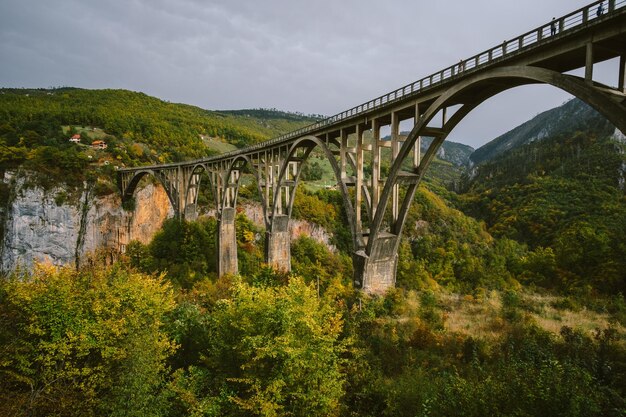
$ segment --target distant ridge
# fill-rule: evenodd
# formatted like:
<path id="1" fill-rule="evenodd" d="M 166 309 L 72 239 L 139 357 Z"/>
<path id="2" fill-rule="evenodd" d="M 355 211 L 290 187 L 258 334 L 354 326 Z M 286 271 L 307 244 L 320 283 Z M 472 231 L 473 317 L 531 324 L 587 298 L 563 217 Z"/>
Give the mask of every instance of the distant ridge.
<path id="1" fill-rule="evenodd" d="M 608 136 L 614 132 L 615 127 L 596 111 L 585 103 L 577 99 L 572 99 L 561 106 L 541 113 L 530 120 L 491 141 L 474 151 L 469 158 L 472 164 L 479 164 L 493 159 L 508 151 L 533 142 L 540 141 L 548 137 L 580 131 L 597 134 L 599 136 Z"/>

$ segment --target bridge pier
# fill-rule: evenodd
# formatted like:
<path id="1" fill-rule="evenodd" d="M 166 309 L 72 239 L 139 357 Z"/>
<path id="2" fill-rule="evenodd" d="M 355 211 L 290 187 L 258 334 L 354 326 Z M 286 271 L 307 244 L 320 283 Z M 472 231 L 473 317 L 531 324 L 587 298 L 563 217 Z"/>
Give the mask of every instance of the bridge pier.
<path id="1" fill-rule="evenodd" d="M 364 251 L 358 251 L 353 257 L 353 261 L 355 278 L 355 282 L 359 284 L 362 290 L 371 294 L 383 294 L 390 288 L 395 287 L 398 256 L 398 252 L 399 236 L 389 233 L 382 232 L 378 236 L 373 246 L 371 254 L 367 256 Z"/>
<path id="2" fill-rule="evenodd" d="M 290 258 L 290 242 L 289 219 L 289 215 L 276 215 L 272 220 L 270 229 L 266 233 L 266 257 L 267 263 L 275 269 L 282 271 L 290 271 L 291 267 Z"/>
<path id="3" fill-rule="evenodd" d="M 187 204 L 184 209 L 183 213 L 183 218 L 188 221 L 193 221 L 197 220 L 198 216 L 196 204 L 192 203 L 193 204 Z"/>
<path id="4" fill-rule="evenodd" d="M 235 216 L 236 212 L 235 208 L 227 207 L 222 210 L 221 216 L 218 219 L 217 259 L 218 271 L 218 275 L 222 276 L 226 274 L 238 274 L 237 245 L 235 225 Z"/>

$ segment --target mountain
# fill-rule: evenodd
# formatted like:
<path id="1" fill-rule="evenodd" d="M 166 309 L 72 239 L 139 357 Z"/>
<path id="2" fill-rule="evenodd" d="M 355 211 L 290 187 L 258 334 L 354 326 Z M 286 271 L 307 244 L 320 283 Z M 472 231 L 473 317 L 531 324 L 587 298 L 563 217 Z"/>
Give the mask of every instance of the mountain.
<path id="1" fill-rule="evenodd" d="M 442 145 L 439 149 L 436 156 L 441 160 L 449 162 L 458 167 L 464 167 L 468 165 L 469 159 L 474 150 L 471 146 L 451 141 L 444 141 Z M 422 154 L 426 151 L 434 139 L 431 137 L 422 137 L 421 148 Z M 403 131 L 399 135 L 406 137 L 411 132 Z M 381 140 L 390 140 L 390 136 L 386 136 Z"/>
<path id="2" fill-rule="evenodd" d="M 437 153 L 437 158 L 450 162 L 455 165 L 461 167 L 467 166 L 470 156 L 474 151 L 473 147 L 463 144 L 450 141 L 444 141 Z M 421 146 L 422 152 L 426 151 L 434 139 L 430 137 L 422 137 L 422 142 Z"/>
<path id="3" fill-rule="evenodd" d="M 578 99 L 572 99 L 561 106 L 539 114 L 532 119 L 493 140 L 474 151 L 470 157 L 471 164 L 478 164 L 492 159 L 518 147 L 561 134 L 572 134 L 577 131 L 583 131 L 589 134 L 600 136 L 609 135 L 615 131 L 614 126 L 592 108 Z"/>
<path id="4" fill-rule="evenodd" d="M 477 150 L 470 159 L 476 163 L 471 176 L 464 179 L 460 199 L 463 212 L 485 222 L 488 231 L 496 237 L 510 239 L 526 244 L 534 253 L 524 258 L 535 263 L 534 270 L 522 276 L 522 281 L 561 290 L 617 292 L 626 289 L 626 140 L 612 125 L 587 106 L 575 99 L 560 107 L 543 113 Z"/>

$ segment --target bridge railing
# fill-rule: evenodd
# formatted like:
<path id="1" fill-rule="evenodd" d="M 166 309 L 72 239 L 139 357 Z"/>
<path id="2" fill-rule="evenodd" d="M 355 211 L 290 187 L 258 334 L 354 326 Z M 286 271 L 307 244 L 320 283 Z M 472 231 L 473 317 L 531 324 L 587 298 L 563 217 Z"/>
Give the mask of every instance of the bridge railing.
<path id="1" fill-rule="evenodd" d="M 449 80 L 459 77 L 467 73 L 479 70 L 489 65 L 541 45 L 552 40 L 558 39 L 564 34 L 569 34 L 593 24 L 597 23 L 626 7 L 626 0 L 604 0 L 594 2 L 582 8 L 542 25 L 511 40 L 506 40 L 501 44 L 473 56 L 458 63 L 384 95 L 307 126 L 247 148 L 233 151 L 217 156 L 200 160 L 184 162 L 184 165 L 191 165 L 201 162 L 208 162 L 255 151 L 300 137 L 319 130 L 336 123 L 383 107 L 388 104 L 429 90 L 438 86 Z M 603 13 L 598 13 L 601 5 Z M 162 165 L 161 167 L 180 164 Z"/>

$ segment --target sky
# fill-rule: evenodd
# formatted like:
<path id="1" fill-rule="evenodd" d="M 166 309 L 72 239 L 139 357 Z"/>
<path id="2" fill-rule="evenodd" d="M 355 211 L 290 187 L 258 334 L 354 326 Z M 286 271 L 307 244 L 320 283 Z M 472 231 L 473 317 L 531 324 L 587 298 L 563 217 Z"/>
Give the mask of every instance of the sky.
<path id="1" fill-rule="evenodd" d="M 1 0 L 0 8 L 0 87 L 40 88 L 66 86 L 94 89 L 119 88 L 143 92 L 167 101 L 190 104 L 211 110 L 269 108 L 330 116 L 405 85 L 476 54 L 590 3 L 577 0 L 451 0 L 447 1 L 397 0 Z M 489 100 L 473 112 L 447 138 L 477 147 L 524 122 L 542 111 L 558 106 L 571 97 L 549 86 L 525 86 L 506 92 Z M 617 84 L 617 64 L 610 62 L 596 67 L 597 79 L 612 85 Z"/>

